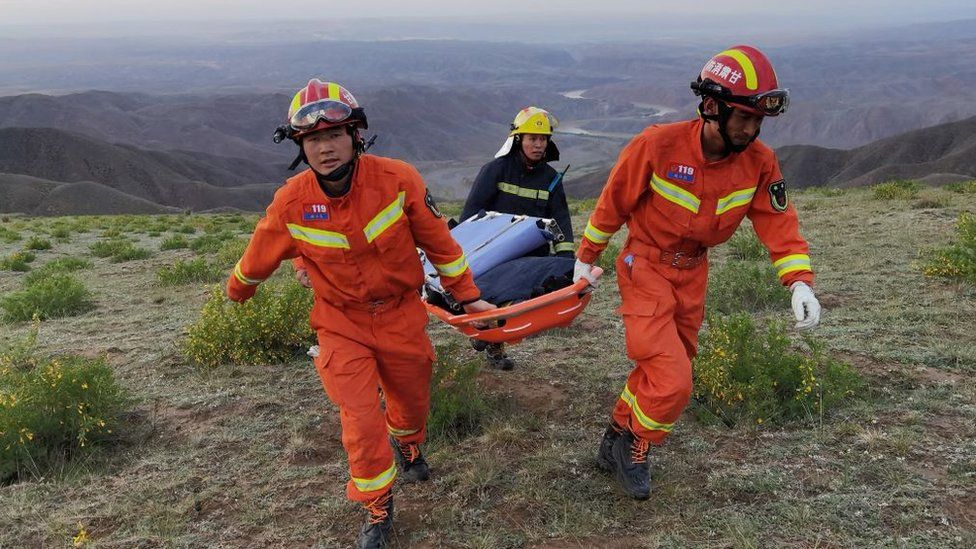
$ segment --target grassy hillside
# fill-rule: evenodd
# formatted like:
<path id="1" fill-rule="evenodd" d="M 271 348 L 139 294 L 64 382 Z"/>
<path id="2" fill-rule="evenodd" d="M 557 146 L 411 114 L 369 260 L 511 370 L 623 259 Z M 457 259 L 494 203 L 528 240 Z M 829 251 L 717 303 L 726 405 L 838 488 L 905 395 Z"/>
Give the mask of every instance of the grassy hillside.
<path id="1" fill-rule="evenodd" d="M 572 327 L 537 337 L 510 349 L 519 366 L 512 372 L 481 371 L 476 380 L 490 407 L 478 430 L 436 440 L 428 449 L 434 480 L 424 485 L 397 485 L 396 547 L 542 547 L 973 546 L 976 542 L 976 288 L 923 276 L 919 253 L 950 242 L 959 213 L 974 212 L 973 195 L 928 188 L 920 199 L 878 200 L 868 188 L 843 191 L 813 190 L 795 196 L 818 276 L 816 288 L 825 311 L 816 336 L 832 356 L 853 365 L 865 378 L 865 389 L 843 406 L 799 424 L 730 427 L 696 420 L 692 405 L 665 446 L 652 450 L 653 494 L 647 503 L 624 499 L 612 478 L 595 468 L 594 454 L 610 410 L 628 373 L 615 281 L 604 279 L 588 309 Z M 105 356 L 122 383 L 137 399 L 112 440 L 98 451 L 0 488 L 0 547 L 57 547 L 79 543 L 96 547 L 167 546 L 349 546 L 363 516 L 343 495 L 346 472 L 335 407 L 328 402 L 309 359 L 300 355 L 287 364 L 202 370 L 186 364 L 179 347 L 188 325 L 198 317 L 212 284 L 161 284 L 157 269 L 201 257 L 225 271 L 238 243 L 221 243 L 249 233 L 256 216 L 224 215 L 43 218 L 4 216 L 0 225 L 0 258 L 21 250 L 32 235 L 51 240 L 52 248 L 35 250 L 31 271 L 56 258 L 82 257 L 92 264 L 73 273 L 91 290 L 96 308 L 79 316 L 41 321 L 38 342 L 44 352 Z M 433 322 L 430 330 L 444 357 L 474 358 L 457 333 Z M 93 257 L 91 244 L 126 238 L 152 254 L 134 253 Z M 28 273 L 0 270 L 0 295 L 18 291 Z M 27 335 L 29 322 L 0 323 L 0 345 Z M 790 318 L 785 305 L 756 315 L 763 321 Z M 726 245 L 712 252 L 713 275 L 731 254 Z M 573 224 L 582 229 L 592 202 L 579 202 Z M 122 246 L 99 245 L 106 255 Z"/>

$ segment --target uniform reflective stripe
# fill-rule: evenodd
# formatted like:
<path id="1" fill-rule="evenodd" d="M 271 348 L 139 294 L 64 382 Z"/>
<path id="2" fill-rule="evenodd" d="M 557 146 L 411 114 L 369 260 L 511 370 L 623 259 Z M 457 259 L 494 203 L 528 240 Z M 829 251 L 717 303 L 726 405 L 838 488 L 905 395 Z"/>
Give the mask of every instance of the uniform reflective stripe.
<path id="1" fill-rule="evenodd" d="M 329 82 L 328 87 L 328 92 L 329 96 L 328 98 L 332 100 L 341 100 L 340 92 L 340 88 L 337 83 Z"/>
<path id="2" fill-rule="evenodd" d="M 292 237 L 316 246 L 334 248 L 349 249 L 350 247 L 347 238 L 341 233 L 311 228 L 289 223 L 287 227 Z"/>
<path id="3" fill-rule="evenodd" d="M 756 191 L 755 187 L 735 191 L 726 196 L 719 199 L 717 205 L 716 214 L 719 215 L 737 207 L 748 205 L 751 201 Z"/>
<path id="4" fill-rule="evenodd" d="M 574 242 L 559 242 L 554 247 L 555 252 L 574 251 L 575 247 Z"/>
<path id="5" fill-rule="evenodd" d="M 608 242 L 612 236 L 612 233 L 601 231 L 589 222 L 588 223 L 583 236 L 596 244 L 604 244 Z"/>
<path id="6" fill-rule="evenodd" d="M 534 199 L 548 200 L 550 191 L 525 188 L 509 183 L 503 182 L 498 182 L 497 186 L 500 191 L 510 194 L 525 198 Z"/>
<path id="7" fill-rule="evenodd" d="M 254 279 L 246 277 L 241 270 L 239 261 L 235 266 L 234 271 L 234 275 L 237 280 L 246 285 L 257 285 L 264 280 L 262 279 Z"/>
<path id="8" fill-rule="evenodd" d="M 458 259 L 450 263 L 444 264 L 434 264 L 435 268 L 441 276 L 451 277 L 455 277 L 463 273 L 468 268 L 468 264 L 464 255 L 462 254 Z"/>
<path id="9" fill-rule="evenodd" d="M 396 200 L 385 208 L 368 223 L 364 230 L 367 242 L 371 242 L 403 216 L 403 207 L 405 200 L 405 192 L 400 191 Z"/>
<path id="10" fill-rule="evenodd" d="M 289 109 L 289 113 L 294 113 L 298 111 L 302 105 L 301 100 L 303 93 L 300 92 L 295 94 Z"/>
<path id="11" fill-rule="evenodd" d="M 387 427 L 390 434 L 396 437 L 402 437 L 411 435 L 419 432 L 419 429 L 406 429 L 408 430 L 398 429 L 394 428 L 388 424 Z"/>
<path id="12" fill-rule="evenodd" d="M 665 199 L 689 210 L 693 213 L 698 213 L 701 200 L 691 193 L 680 187 L 664 180 L 655 174 L 652 174 L 652 179 L 650 184 L 653 190 Z"/>
<path id="13" fill-rule="evenodd" d="M 782 277 L 790 272 L 801 271 L 812 271 L 812 267 L 810 257 L 806 254 L 794 254 L 782 258 L 774 262 L 773 265 L 777 270 L 777 276 Z"/>
<path id="14" fill-rule="evenodd" d="M 352 477 L 353 482 L 359 491 L 366 492 L 379 490 L 389 485 L 396 478 L 396 467 L 394 463 L 388 469 L 376 476 L 368 479 L 362 478 Z"/>
<path id="15" fill-rule="evenodd" d="M 755 68 L 751 60 L 746 54 L 739 50 L 735 49 L 728 49 L 717 55 L 723 55 L 731 57 L 737 61 L 742 68 L 746 83 L 746 87 L 750 90 L 756 90 L 758 87 L 758 80 Z"/>
<path id="16" fill-rule="evenodd" d="M 644 427 L 649 430 L 669 432 L 673 429 L 673 423 L 660 423 L 648 417 L 640 408 L 634 395 L 625 384 L 623 391 L 619 397 L 623 400 L 633 412 L 639 423 Z"/>

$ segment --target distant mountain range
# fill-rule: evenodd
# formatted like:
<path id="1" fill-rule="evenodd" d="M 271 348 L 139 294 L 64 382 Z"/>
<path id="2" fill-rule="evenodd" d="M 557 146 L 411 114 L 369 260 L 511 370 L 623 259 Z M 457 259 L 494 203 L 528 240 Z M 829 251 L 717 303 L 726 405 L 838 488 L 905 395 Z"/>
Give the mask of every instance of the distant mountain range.
<path id="1" fill-rule="evenodd" d="M 86 136 L 48 128 L 0 128 L 0 212 L 21 212 L 42 215 L 113 213 L 153 213 L 188 209 L 198 211 L 226 208 L 254 211 L 263 209 L 288 172 L 280 168 L 246 158 L 233 158 L 183 151 L 153 151 L 126 145 L 115 145 Z M 976 178 L 976 116 L 965 120 L 916 130 L 850 150 L 831 149 L 804 145 L 780 147 L 777 151 L 784 175 L 795 186 L 861 186 L 898 178 L 918 179 L 933 184 Z M 579 198 L 597 196 L 605 183 L 614 156 L 605 153 L 602 160 L 570 173 L 565 183 L 568 195 Z"/>

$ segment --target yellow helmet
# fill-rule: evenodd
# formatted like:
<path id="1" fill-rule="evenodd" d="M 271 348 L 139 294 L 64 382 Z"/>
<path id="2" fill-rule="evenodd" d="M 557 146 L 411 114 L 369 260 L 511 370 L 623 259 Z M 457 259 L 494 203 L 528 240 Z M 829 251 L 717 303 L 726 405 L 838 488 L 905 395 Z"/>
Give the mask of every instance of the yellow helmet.
<path id="1" fill-rule="evenodd" d="M 558 125 L 557 119 L 546 110 L 536 107 L 531 106 L 523 109 L 517 114 L 511 126 L 510 136 L 514 136 L 518 134 L 531 134 L 552 135 L 554 130 Z"/>

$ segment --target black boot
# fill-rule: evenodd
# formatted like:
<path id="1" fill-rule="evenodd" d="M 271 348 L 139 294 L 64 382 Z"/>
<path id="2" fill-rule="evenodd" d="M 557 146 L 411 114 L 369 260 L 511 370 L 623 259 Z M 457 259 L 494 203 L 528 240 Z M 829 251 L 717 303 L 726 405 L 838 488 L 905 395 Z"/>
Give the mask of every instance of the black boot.
<path id="1" fill-rule="evenodd" d="M 370 513 L 366 522 L 363 526 L 358 538 L 356 548 L 361 549 L 378 549 L 386 546 L 392 526 L 394 509 L 392 493 L 388 493 L 364 504 L 364 508 Z"/>
<path id="2" fill-rule="evenodd" d="M 394 451 L 394 457 L 402 479 L 407 482 L 420 481 L 425 481 L 429 479 L 429 467 L 424 457 L 421 452 L 418 444 L 405 443 L 398 441 L 392 434 L 389 438 L 390 443 Z"/>
<path id="3" fill-rule="evenodd" d="M 644 500 L 648 499 L 650 494 L 650 476 L 647 455 L 649 447 L 649 442 L 635 437 L 630 431 L 621 434 L 614 442 L 612 448 L 613 465 L 618 482 L 626 494 L 635 499 Z"/>
<path id="4" fill-rule="evenodd" d="M 503 343 L 492 343 L 487 346 L 486 353 L 489 366 L 494 369 L 505 370 L 512 370 L 514 367 L 514 361 L 506 355 Z"/>
<path id="5" fill-rule="evenodd" d="M 491 343 L 476 339 L 470 339 L 470 343 L 473 349 L 478 352 L 483 352 Z"/>
<path id="6" fill-rule="evenodd" d="M 614 466 L 613 461 L 612 449 L 615 442 L 624 430 L 616 425 L 615 422 L 611 422 L 608 426 L 602 439 L 599 448 L 597 458 L 597 464 L 600 469 L 608 472 L 613 471 Z"/>

